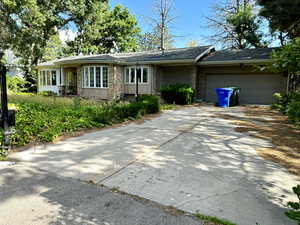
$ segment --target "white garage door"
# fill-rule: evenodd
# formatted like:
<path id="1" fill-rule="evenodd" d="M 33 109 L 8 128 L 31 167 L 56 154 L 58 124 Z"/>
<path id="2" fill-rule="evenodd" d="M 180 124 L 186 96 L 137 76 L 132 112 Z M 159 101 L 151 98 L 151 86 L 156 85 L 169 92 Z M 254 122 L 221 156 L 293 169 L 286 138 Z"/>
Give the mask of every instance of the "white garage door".
<path id="1" fill-rule="evenodd" d="M 283 85 L 284 80 L 282 76 L 278 75 L 267 75 L 263 74 L 253 75 L 244 75 L 240 74 L 232 75 L 212 75 L 207 74 L 206 97 L 206 101 L 211 102 L 217 102 L 217 97 L 215 89 L 222 87 L 230 87 L 232 86 L 241 88 L 240 99 L 240 104 L 271 104 L 274 100 L 272 95 L 276 92 L 283 92 L 284 83 Z"/>

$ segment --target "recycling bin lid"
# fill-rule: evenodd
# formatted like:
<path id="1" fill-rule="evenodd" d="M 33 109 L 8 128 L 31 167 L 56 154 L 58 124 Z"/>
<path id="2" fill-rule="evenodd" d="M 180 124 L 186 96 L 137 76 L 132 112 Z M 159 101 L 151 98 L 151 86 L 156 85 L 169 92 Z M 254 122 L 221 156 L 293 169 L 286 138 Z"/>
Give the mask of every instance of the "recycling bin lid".
<path id="1" fill-rule="evenodd" d="M 231 88 L 216 88 L 216 91 L 233 91 L 233 89 Z"/>

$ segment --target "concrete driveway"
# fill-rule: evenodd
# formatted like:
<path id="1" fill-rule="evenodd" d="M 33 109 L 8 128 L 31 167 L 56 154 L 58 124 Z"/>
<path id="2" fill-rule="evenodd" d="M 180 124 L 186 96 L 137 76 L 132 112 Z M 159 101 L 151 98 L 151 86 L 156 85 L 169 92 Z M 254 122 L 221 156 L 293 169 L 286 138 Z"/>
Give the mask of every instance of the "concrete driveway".
<path id="1" fill-rule="evenodd" d="M 219 112 L 236 116 L 243 115 L 242 108 L 222 109 L 210 106 L 202 106 L 200 107 L 188 107 L 180 110 L 167 112 L 156 118 L 140 124 L 135 123 L 67 139 L 55 144 L 33 147 L 28 151 L 12 154 L 11 158 L 21 161 L 17 165 L 38 169 L 67 178 L 78 179 L 104 185 L 110 188 L 116 188 L 127 193 L 146 198 L 166 206 L 170 205 L 182 210 L 193 213 L 198 211 L 203 214 L 224 218 L 242 225 L 290 225 L 295 224 L 284 216 L 286 202 L 295 199 L 291 192 L 291 188 L 297 184 L 296 177 L 280 166 L 257 155 L 255 148 L 272 146 L 269 141 L 255 138 L 247 134 L 234 131 L 234 125 L 223 119 L 216 116 Z"/>

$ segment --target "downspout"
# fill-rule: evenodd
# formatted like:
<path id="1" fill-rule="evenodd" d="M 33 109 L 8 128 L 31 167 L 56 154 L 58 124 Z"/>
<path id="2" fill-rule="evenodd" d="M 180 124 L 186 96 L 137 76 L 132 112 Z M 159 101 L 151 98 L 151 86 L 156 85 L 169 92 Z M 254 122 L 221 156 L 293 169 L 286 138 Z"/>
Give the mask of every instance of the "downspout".
<path id="1" fill-rule="evenodd" d="M 154 85 L 153 81 L 154 83 L 153 69 L 153 68 L 151 64 L 149 67 L 149 75 L 147 76 L 149 76 L 148 80 L 150 77 L 151 81 L 151 83 L 150 81 L 151 85 L 150 87 L 151 91 L 151 95 L 153 95 L 154 91 L 153 89 Z"/>

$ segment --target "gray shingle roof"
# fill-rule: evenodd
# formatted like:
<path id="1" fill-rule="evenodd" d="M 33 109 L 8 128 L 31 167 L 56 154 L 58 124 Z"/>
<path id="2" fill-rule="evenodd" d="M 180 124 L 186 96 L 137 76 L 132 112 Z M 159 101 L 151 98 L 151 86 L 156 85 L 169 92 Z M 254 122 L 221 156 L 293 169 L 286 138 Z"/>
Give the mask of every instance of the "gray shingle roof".
<path id="1" fill-rule="evenodd" d="M 261 48 L 257 49 L 253 49 L 233 50 L 223 50 L 214 52 L 202 59 L 201 62 L 219 62 L 223 61 L 224 62 L 228 61 L 249 60 L 266 60 L 270 59 L 270 56 L 273 50 L 277 49 L 275 48 Z"/>
<path id="2" fill-rule="evenodd" d="M 214 47 L 211 46 L 200 46 L 196 47 L 184 48 L 171 49 L 167 50 L 163 53 L 160 51 L 151 51 L 139 52 L 127 53 L 105 54 L 96 55 L 80 56 L 74 56 L 63 58 L 57 60 L 41 63 L 37 66 L 52 66 L 70 63 L 75 62 L 86 63 L 98 61 L 101 62 L 109 62 L 124 63 L 147 62 L 153 62 L 153 63 L 157 62 L 185 60 L 196 60 L 200 56 L 205 53 L 209 51 Z"/>
<path id="3" fill-rule="evenodd" d="M 163 54 L 161 51 L 154 51 L 137 53 L 123 54 L 116 54 L 115 56 L 121 60 L 121 61 L 128 62 L 134 62 L 141 61 L 139 62 L 148 61 L 162 61 L 167 60 L 165 61 L 174 60 L 196 60 L 198 56 L 199 56 L 204 53 L 212 47 L 213 46 L 200 46 L 198 47 L 182 48 L 166 50 Z"/>

